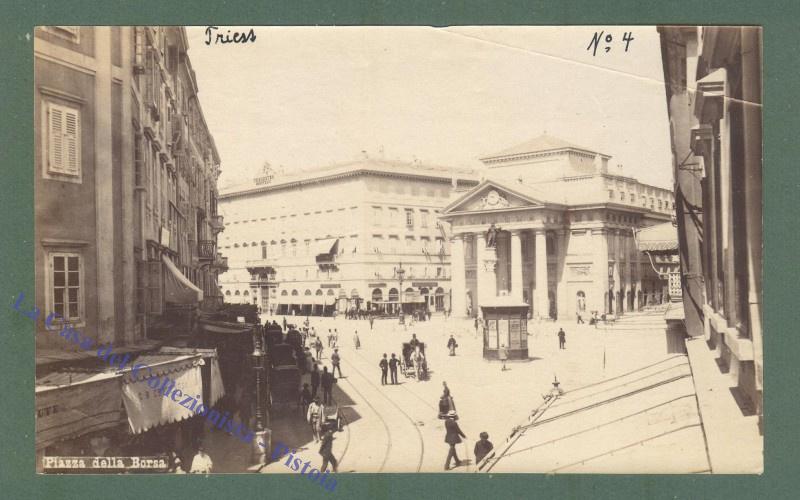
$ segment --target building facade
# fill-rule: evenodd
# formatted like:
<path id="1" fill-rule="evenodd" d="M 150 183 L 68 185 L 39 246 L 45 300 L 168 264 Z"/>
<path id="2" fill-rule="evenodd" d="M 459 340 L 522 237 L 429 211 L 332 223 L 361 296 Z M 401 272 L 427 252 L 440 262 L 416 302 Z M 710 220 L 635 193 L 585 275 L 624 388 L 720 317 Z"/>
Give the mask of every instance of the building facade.
<path id="1" fill-rule="evenodd" d="M 183 306 L 218 300 L 216 277 L 221 263 L 216 252 L 216 234 L 224 228 L 216 211 L 216 183 L 220 162 L 200 108 L 195 78 L 188 57 L 185 29 L 174 27 L 52 27 L 35 29 L 35 108 L 36 302 L 42 311 L 54 312 L 98 342 L 114 341 L 115 345 L 133 344 L 147 338 L 148 323 L 157 322 L 174 305 Z M 63 339 L 40 334 L 36 346 L 59 349 L 63 346 Z M 176 269 L 190 286 L 170 277 Z"/>
<path id="2" fill-rule="evenodd" d="M 223 263 L 216 252 L 216 234 L 223 229 L 216 207 L 216 183 L 220 162 L 197 99 L 197 87 L 187 54 L 186 32 L 181 27 L 51 26 L 34 29 L 34 100 L 35 296 L 21 302 L 42 312 L 36 327 L 36 454 L 77 455 L 88 449 L 100 456 L 112 444 L 137 455 L 149 450 L 178 449 L 177 437 L 194 426 L 176 424 L 174 414 L 150 409 L 143 427 L 128 423 L 142 416 L 141 408 L 150 404 L 148 391 L 123 390 L 122 371 L 109 368 L 96 354 L 103 344 L 128 360 L 154 351 L 175 335 L 193 335 L 193 321 L 201 307 L 212 307 L 219 302 L 216 277 Z M 173 374 L 188 373 L 199 383 L 202 366 L 217 366 L 216 351 L 207 349 L 203 354 L 171 352 L 155 353 L 161 368 Z M 69 326 L 84 340 L 79 347 L 66 339 Z M 193 393 L 207 393 L 201 383 L 191 385 Z M 220 397 L 221 391 L 211 392 L 210 405 Z"/>
<path id="3" fill-rule="evenodd" d="M 226 219 L 221 249 L 230 262 L 230 271 L 222 276 L 220 282 L 225 301 L 257 304 L 265 314 L 326 315 L 351 311 L 371 311 L 388 314 L 418 310 L 443 311 L 450 307 L 449 240 L 446 228 L 436 219 L 454 192 L 477 184 L 477 175 L 470 171 L 375 159 L 363 160 L 277 177 L 267 165 L 263 174 L 251 186 L 224 193 L 220 196 L 220 210 Z"/>
<path id="4" fill-rule="evenodd" d="M 482 159 L 486 169 L 485 179 L 450 203 L 442 212 L 442 220 L 450 224 L 452 233 L 452 306 L 454 315 L 479 316 L 481 304 L 491 303 L 499 296 L 509 296 L 515 302 L 529 304 L 531 317 L 564 318 L 587 317 L 594 313 L 618 315 L 665 301 L 664 279 L 656 273 L 635 247 L 633 230 L 670 220 L 674 199 L 670 190 L 644 184 L 622 174 L 620 166 L 613 172 L 608 165 L 610 157 L 548 136 L 543 136 Z"/>
<path id="5" fill-rule="evenodd" d="M 677 220 L 683 294 L 683 321 L 688 338 L 705 338 L 723 374 L 727 374 L 738 404 L 753 414 L 762 415 L 763 364 L 761 311 L 762 289 L 762 203 L 761 30 L 757 27 L 662 27 L 660 31 L 676 184 Z"/>

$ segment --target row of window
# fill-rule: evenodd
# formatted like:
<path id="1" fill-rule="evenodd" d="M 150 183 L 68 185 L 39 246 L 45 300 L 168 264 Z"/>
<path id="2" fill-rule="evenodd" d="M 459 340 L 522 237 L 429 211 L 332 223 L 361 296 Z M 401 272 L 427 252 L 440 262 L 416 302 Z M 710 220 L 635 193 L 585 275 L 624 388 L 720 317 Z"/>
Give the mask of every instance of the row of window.
<path id="1" fill-rule="evenodd" d="M 658 210 L 667 210 L 674 209 L 674 201 L 663 200 L 654 198 L 655 197 L 640 196 L 643 207 L 647 207 L 649 202 L 649 208 L 652 210 L 656 210 L 656 205 Z M 634 193 L 629 193 L 628 198 L 623 190 L 618 193 L 618 200 L 624 202 L 628 201 L 631 203 L 636 203 L 637 195 Z M 610 200 L 615 200 L 617 196 L 615 190 L 608 190 Z"/>
<path id="2" fill-rule="evenodd" d="M 386 225 L 392 227 L 403 225 L 408 228 L 414 228 L 417 220 L 419 221 L 419 227 L 425 228 L 433 226 L 438 227 L 438 221 L 435 219 L 440 210 L 434 210 L 407 208 L 401 209 L 397 207 L 392 207 L 372 206 L 372 224 L 376 226 Z"/>

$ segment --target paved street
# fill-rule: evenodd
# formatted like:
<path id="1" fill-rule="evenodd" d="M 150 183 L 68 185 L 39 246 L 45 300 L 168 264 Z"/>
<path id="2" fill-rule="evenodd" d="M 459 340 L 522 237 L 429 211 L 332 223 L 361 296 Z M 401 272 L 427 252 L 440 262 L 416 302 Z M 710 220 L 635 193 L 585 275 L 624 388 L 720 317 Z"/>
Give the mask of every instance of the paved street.
<path id="1" fill-rule="evenodd" d="M 457 448 L 459 456 L 465 463 L 454 472 L 470 472 L 474 470 L 472 450 L 480 432 L 486 431 L 496 446 L 540 404 L 556 376 L 565 390 L 582 386 L 667 358 L 665 334 L 658 315 L 638 314 L 606 329 L 560 322 L 529 323 L 530 362 L 508 362 L 508 370 L 502 373 L 499 363 L 482 360 L 481 338 L 476 336 L 471 321 L 458 321 L 439 317 L 404 328 L 393 320 L 376 321 L 372 333 L 366 321 L 323 318 L 310 318 L 319 333 L 338 328 L 343 377 L 333 393 L 347 420 L 345 431 L 336 434 L 333 451 L 340 460 L 340 471 L 365 472 L 442 472 L 447 451 L 443 421 L 437 418 L 437 407 L 444 380 L 450 388 L 459 414 L 459 424 L 467 437 Z M 420 382 L 399 374 L 399 386 L 381 386 L 378 362 L 384 352 L 400 354 L 401 343 L 408 340 L 413 332 L 425 343 L 431 380 Z M 277 408 L 273 420 L 273 442 L 281 441 L 296 447 L 303 459 L 319 464 L 321 460 L 307 426 L 296 410 Z M 455 357 L 449 357 L 446 342 L 450 334 L 454 334 L 459 346 Z M 559 351 L 556 333 L 561 326 L 567 333 L 567 349 Z M 263 472 L 287 472 L 282 463 L 273 463 L 264 468 Z M 359 331 L 362 348 L 356 351 L 352 344 L 353 330 Z M 325 348 L 322 363 L 330 367 L 330 350 Z"/>

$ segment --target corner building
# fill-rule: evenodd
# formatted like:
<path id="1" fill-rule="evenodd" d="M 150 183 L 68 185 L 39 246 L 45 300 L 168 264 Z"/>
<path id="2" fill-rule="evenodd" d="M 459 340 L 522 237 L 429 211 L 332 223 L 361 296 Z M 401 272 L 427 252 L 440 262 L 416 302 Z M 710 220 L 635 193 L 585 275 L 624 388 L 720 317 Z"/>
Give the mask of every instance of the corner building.
<path id="1" fill-rule="evenodd" d="M 530 316 L 538 318 L 575 318 L 577 313 L 587 318 L 593 312 L 619 315 L 667 300 L 667 284 L 636 249 L 632 230 L 669 221 L 674 207 L 672 191 L 644 184 L 609 167 L 609 156 L 545 135 L 481 159 L 486 168 L 484 180 L 444 207 L 441 219 L 452 227 L 452 314 L 478 316 L 481 303 L 492 302 L 495 296 L 509 295 L 517 302 L 530 304 Z M 488 231 L 493 223 L 497 230 L 494 245 L 487 245 Z"/>
<path id="2" fill-rule="evenodd" d="M 250 185 L 220 194 L 220 210 L 226 222 L 220 249 L 229 260 L 230 271 L 221 276 L 220 285 L 226 302 L 257 304 L 265 314 L 326 315 L 356 310 L 392 314 L 421 310 L 435 312 L 450 309 L 449 236 L 446 226 L 439 223 L 437 217 L 457 190 L 470 188 L 478 183 L 477 174 L 469 170 L 367 158 L 362 160 L 279 176 L 267 165 L 262 175 Z"/>

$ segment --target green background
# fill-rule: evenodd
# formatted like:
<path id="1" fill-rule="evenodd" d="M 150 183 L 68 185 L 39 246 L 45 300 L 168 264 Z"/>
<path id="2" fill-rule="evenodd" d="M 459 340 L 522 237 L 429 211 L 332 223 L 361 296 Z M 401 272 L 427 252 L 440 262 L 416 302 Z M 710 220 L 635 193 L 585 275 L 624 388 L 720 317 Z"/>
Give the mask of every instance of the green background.
<path id="1" fill-rule="evenodd" d="M 0 464 L 0 498 L 234 498 L 486 498 L 797 498 L 798 448 L 798 344 L 794 338 L 798 307 L 793 301 L 799 274 L 792 258 L 797 247 L 797 227 L 798 145 L 797 106 L 800 2 L 741 1 L 661 2 L 601 1 L 537 2 L 371 1 L 347 0 L 316 2 L 285 0 L 277 2 L 214 1 L 202 2 L 134 1 L 58 2 L 54 1 L 10 2 L 0 0 L 0 40 L 2 44 L 0 154 L 3 175 L 0 184 L 0 208 L 2 271 L 0 314 Z M 33 293 L 33 26 L 46 24 L 69 25 L 123 24 L 218 25 L 368 25 L 585 24 L 608 25 L 633 24 L 749 24 L 764 25 L 764 239 L 765 473 L 761 476 L 657 476 L 416 474 L 341 474 L 336 492 L 330 493 L 298 475 L 132 476 L 37 476 L 34 472 L 34 334 L 32 322 L 11 309 L 18 292 Z"/>

